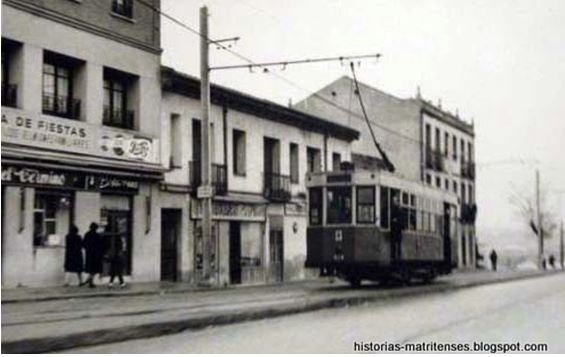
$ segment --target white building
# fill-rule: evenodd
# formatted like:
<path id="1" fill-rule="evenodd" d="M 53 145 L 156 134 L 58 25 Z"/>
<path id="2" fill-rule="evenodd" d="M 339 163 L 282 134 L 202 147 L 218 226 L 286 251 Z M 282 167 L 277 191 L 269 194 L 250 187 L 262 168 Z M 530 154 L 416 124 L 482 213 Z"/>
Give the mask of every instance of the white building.
<path id="1" fill-rule="evenodd" d="M 280 105 L 220 86 L 211 85 L 211 119 L 214 198 L 213 203 L 214 239 L 213 243 L 215 276 L 219 284 L 251 284 L 304 278 L 309 273 L 303 270 L 306 252 L 307 192 L 304 181 L 307 172 L 338 168 L 340 161 L 351 160 L 350 143 L 360 135 L 357 131 Z M 166 174 L 160 197 L 166 198 L 162 203 L 163 210 L 167 210 L 181 233 L 169 232 L 171 246 L 181 247 L 182 252 L 194 251 L 194 255 L 187 255 L 180 264 L 183 278 L 191 279 L 201 269 L 200 203 L 194 196 L 199 183 L 199 166 L 201 152 L 200 83 L 198 79 L 177 72 L 169 68 L 162 68 L 163 86 L 163 152 L 172 170 Z"/>
<path id="2" fill-rule="evenodd" d="M 83 235 L 91 222 L 100 222 L 109 245 L 117 239 L 125 240 L 127 252 L 126 273 L 131 280 L 142 281 L 159 279 L 159 243 L 160 227 L 158 185 L 165 170 L 160 161 L 160 107 L 161 99 L 159 14 L 135 2 L 126 0 L 72 1 L 7 0 L 2 2 L 2 283 L 3 287 L 59 285 L 63 283 L 64 238 L 73 222 Z M 158 8 L 159 0 L 147 0 Z"/>

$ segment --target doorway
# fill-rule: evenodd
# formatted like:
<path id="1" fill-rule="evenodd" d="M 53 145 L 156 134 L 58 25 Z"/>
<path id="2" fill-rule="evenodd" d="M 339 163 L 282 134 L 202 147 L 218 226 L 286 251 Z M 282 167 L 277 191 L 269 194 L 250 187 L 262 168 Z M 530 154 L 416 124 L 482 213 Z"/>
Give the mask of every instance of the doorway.
<path id="1" fill-rule="evenodd" d="M 283 230 L 279 228 L 272 228 L 269 232 L 270 262 L 271 260 L 271 275 L 272 279 L 276 282 L 283 282 L 284 266 L 284 255 L 283 234 Z"/>
<path id="2" fill-rule="evenodd" d="M 161 281 L 178 281 L 178 244 L 180 240 L 181 230 L 182 209 L 161 209 Z"/>
<path id="3" fill-rule="evenodd" d="M 241 223 L 236 221 L 231 221 L 229 227 L 230 240 L 229 245 L 230 254 L 229 255 L 230 279 L 230 284 L 241 284 L 242 280 L 241 263 Z"/>
<path id="4" fill-rule="evenodd" d="M 131 275 L 132 266 L 131 262 L 132 252 L 131 213 L 129 210 L 111 209 L 103 209 L 101 213 L 104 230 L 102 234 L 103 240 L 107 245 L 106 253 L 111 256 L 115 253 L 116 249 L 121 249 L 125 250 L 125 258 L 123 274 L 126 275 Z M 109 265 L 107 262 L 104 267 L 104 273 L 105 275 L 109 274 Z"/>

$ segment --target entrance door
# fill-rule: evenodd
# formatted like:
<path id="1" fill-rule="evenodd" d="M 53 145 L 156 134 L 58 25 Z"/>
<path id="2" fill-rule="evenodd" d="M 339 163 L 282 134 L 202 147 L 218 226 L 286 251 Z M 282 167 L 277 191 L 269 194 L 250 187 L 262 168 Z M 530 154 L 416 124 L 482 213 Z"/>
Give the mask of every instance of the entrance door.
<path id="1" fill-rule="evenodd" d="M 178 243 L 180 238 L 182 210 L 178 209 L 162 209 L 161 214 L 161 281 L 178 281 Z"/>
<path id="2" fill-rule="evenodd" d="M 452 261 L 452 257 L 451 255 L 452 251 L 451 236 L 451 206 L 448 202 L 444 202 L 443 230 L 443 239 L 444 261 L 445 263 L 450 266 Z"/>
<path id="3" fill-rule="evenodd" d="M 272 278 L 277 282 L 283 282 L 283 277 L 284 269 L 283 264 L 284 258 L 283 233 L 283 229 L 272 229 L 269 231 L 270 255 Z"/>
<path id="4" fill-rule="evenodd" d="M 131 275 L 131 258 L 132 248 L 131 219 L 131 213 L 129 210 L 109 209 L 102 209 L 101 213 L 103 222 L 105 223 L 104 231 L 102 235 L 104 241 L 107 245 L 106 254 L 112 255 L 118 247 L 123 247 L 125 251 L 124 275 Z M 108 273 L 109 268 L 108 264 L 105 264 L 104 273 Z M 117 241 L 121 239 L 121 243 Z"/>
<path id="5" fill-rule="evenodd" d="M 230 272 L 230 284 L 240 284 L 242 280 L 241 267 L 241 226 L 240 222 L 235 221 L 231 221 L 229 226 L 230 238 L 230 242 L 229 246 L 230 252 L 229 258 Z"/>

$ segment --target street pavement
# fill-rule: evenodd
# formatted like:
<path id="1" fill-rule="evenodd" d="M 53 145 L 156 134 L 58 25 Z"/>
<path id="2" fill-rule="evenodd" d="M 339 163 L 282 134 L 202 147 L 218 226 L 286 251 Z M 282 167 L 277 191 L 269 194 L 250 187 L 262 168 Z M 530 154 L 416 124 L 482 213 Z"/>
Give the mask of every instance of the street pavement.
<path id="1" fill-rule="evenodd" d="M 158 336 L 182 331 L 186 329 L 196 330 L 207 327 L 310 311 L 339 306 L 350 306 L 421 294 L 448 292 L 462 288 L 488 283 L 493 284 L 511 279 L 520 279 L 542 274 L 538 272 L 476 272 L 455 274 L 443 278 L 431 285 L 418 285 L 400 288 L 385 288 L 373 285 L 352 289 L 341 283 L 330 284 L 327 280 L 257 287 L 198 290 L 180 284 L 167 286 L 141 284 L 126 290 L 109 291 L 101 287 L 96 289 L 76 288 L 2 290 L 2 352 L 44 352 L 61 350 L 77 347 Z"/>
<path id="2" fill-rule="evenodd" d="M 189 331 L 166 336 L 64 351 L 71 353 L 305 353 L 352 353 L 354 343 L 394 344 L 417 343 L 481 343 L 490 345 L 496 343 L 547 344 L 548 352 L 565 353 L 565 274 L 550 276 L 457 290 L 451 292 L 411 296 L 398 299 L 390 299 L 349 308 L 329 309 L 307 313 L 211 328 L 199 331 Z"/>

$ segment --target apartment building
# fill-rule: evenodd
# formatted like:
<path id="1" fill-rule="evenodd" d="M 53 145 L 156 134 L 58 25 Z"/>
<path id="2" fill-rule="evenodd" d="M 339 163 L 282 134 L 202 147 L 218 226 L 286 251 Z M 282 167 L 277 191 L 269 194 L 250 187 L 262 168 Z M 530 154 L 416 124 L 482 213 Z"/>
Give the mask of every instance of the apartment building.
<path id="1" fill-rule="evenodd" d="M 310 274 L 303 268 L 306 252 L 307 194 L 305 182 L 307 172 L 338 169 L 342 161 L 351 161 L 351 142 L 359 137 L 359 131 L 305 113 L 217 85 L 211 85 L 212 184 L 214 188 L 213 209 L 212 267 L 216 281 L 219 285 L 236 284 L 256 284 L 301 279 Z M 185 253 L 171 255 L 182 260 L 176 264 L 182 279 L 197 280 L 202 267 L 201 205 L 195 194 L 200 182 L 201 139 L 202 131 L 200 104 L 200 83 L 198 79 L 178 72 L 170 68 L 162 68 L 163 90 L 162 121 L 163 125 L 163 153 L 170 169 L 161 187 L 163 227 L 178 227 L 163 232 L 162 240 Z M 187 251 L 195 253 L 183 256 Z"/>
<path id="2" fill-rule="evenodd" d="M 158 205 L 159 184 L 166 170 L 160 159 L 160 107 L 161 99 L 159 14 L 133 0 L 61 0 L 53 1 L 31 0 L 4 0 L 2 4 L 2 283 L 4 287 L 58 285 L 63 283 L 63 269 L 65 236 L 71 224 L 76 224 L 83 236 L 91 222 L 99 222 L 103 236 L 112 250 L 117 240 L 124 242 L 126 250 L 126 276 L 137 281 L 159 280 L 159 249 L 160 221 Z M 147 0 L 158 9 L 159 0 Z"/>
<path id="3" fill-rule="evenodd" d="M 371 126 L 379 143 L 395 167 L 395 174 L 402 177 L 454 192 L 459 197 L 459 225 L 457 234 L 460 243 L 458 247 L 460 268 L 475 267 L 476 251 L 475 220 L 477 212 L 475 201 L 474 127 L 459 117 L 421 98 L 420 93 L 414 98 L 402 99 L 365 84 L 359 82 L 359 93 L 352 78 L 344 76 L 331 83 L 295 105 L 296 109 L 326 118 L 334 122 L 353 128 L 361 133 L 360 139 L 352 144 L 352 161 L 357 168 L 368 169 L 384 169 L 383 159 L 376 148 L 361 109 L 358 96 L 362 95 Z"/>

